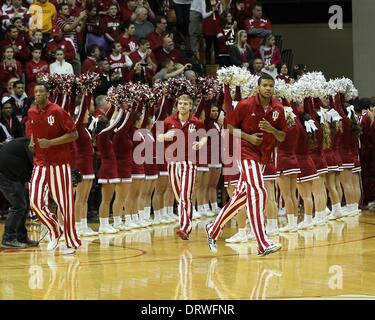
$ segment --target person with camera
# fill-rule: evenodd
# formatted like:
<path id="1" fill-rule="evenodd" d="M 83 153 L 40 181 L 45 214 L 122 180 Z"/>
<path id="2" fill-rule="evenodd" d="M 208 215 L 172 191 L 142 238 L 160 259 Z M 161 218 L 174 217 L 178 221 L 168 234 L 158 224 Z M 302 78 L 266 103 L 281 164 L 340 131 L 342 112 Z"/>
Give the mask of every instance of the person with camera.
<path id="1" fill-rule="evenodd" d="M 169 58 L 167 58 L 167 59 L 163 61 L 161 65 L 162 67 L 160 71 L 154 76 L 154 81 L 156 82 L 163 81 L 170 78 L 178 77 L 182 75 L 183 75 L 186 70 L 190 70 L 193 66 L 189 63 L 182 66 L 180 64 L 176 64 Z"/>
<path id="2" fill-rule="evenodd" d="M 9 142 L 0 148 L 0 191 L 10 204 L 9 213 L 6 221 L 2 241 L 2 248 L 17 248 L 21 249 L 29 247 L 36 247 L 40 243 L 29 239 L 25 225 L 26 218 L 29 211 L 29 202 L 28 195 L 25 188 L 25 184 L 30 180 L 33 168 L 33 154 L 29 151 L 28 146 L 30 142 L 30 138 L 20 137 Z"/>

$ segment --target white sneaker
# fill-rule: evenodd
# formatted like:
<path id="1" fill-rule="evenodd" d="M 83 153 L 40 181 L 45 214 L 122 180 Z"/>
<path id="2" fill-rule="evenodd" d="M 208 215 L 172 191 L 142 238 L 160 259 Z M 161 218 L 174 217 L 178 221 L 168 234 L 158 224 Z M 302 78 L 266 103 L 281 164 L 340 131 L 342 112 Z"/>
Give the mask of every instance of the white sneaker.
<path id="1" fill-rule="evenodd" d="M 93 230 L 89 227 L 85 228 L 84 227 L 81 231 L 81 236 L 83 237 L 87 237 L 99 235 L 97 234 L 99 233 Z"/>
<path id="2" fill-rule="evenodd" d="M 225 239 L 225 242 L 230 243 L 244 243 L 248 241 L 247 236 L 240 235 L 239 231 L 238 233 L 237 233 L 231 237 L 227 239 Z"/>
<path id="3" fill-rule="evenodd" d="M 313 229 L 314 225 L 311 221 L 311 223 L 307 223 L 304 221 L 299 224 L 298 225 L 298 230 L 300 230 Z"/>
<path id="4" fill-rule="evenodd" d="M 100 227 L 99 228 L 99 234 L 113 234 L 118 232 L 118 230 L 114 228 L 110 225 L 106 225 L 108 226 Z"/>
<path id="5" fill-rule="evenodd" d="M 179 217 L 173 213 L 167 215 L 172 219 L 173 223 L 174 221 L 178 221 L 179 219 Z"/>
<path id="6" fill-rule="evenodd" d="M 128 229 L 124 223 L 120 223 L 118 224 L 114 224 L 113 227 L 118 230 L 121 231 L 128 230 Z"/>
<path id="7" fill-rule="evenodd" d="M 326 224 L 326 220 L 324 219 L 313 218 L 313 225 L 316 226 L 321 226 Z"/>
<path id="8" fill-rule="evenodd" d="M 298 231 L 298 226 L 296 225 L 290 226 L 288 223 L 287 225 L 281 228 L 279 228 L 279 232 L 282 233 L 284 233 L 291 232 L 289 233 L 296 232 Z"/>
<path id="9" fill-rule="evenodd" d="M 160 223 L 165 224 L 167 224 L 171 222 L 169 218 L 165 216 L 167 215 L 163 214 L 161 216 Z"/>
<path id="10" fill-rule="evenodd" d="M 63 249 L 61 253 L 64 255 L 72 255 L 76 253 L 76 249 L 72 248 L 67 248 Z"/>
<path id="11" fill-rule="evenodd" d="M 343 209 L 340 211 L 332 211 L 330 215 L 328 216 L 327 217 L 329 221 L 336 220 L 341 218 L 347 215 L 346 211 L 343 210 Z"/>
<path id="12" fill-rule="evenodd" d="M 197 219 L 201 218 L 201 215 L 198 211 L 194 210 L 193 213 L 193 219 Z"/>
<path id="13" fill-rule="evenodd" d="M 55 238 L 51 239 L 51 240 L 48 244 L 46 249 L 49 251 L 55 250 L 58 246 L 59 242 L 59 239 L 62 237 L 60 236 L 59 238 Z"/>
<path id="14" fill-rule="evenodd" d="M 247 239 L 250 240 L 255 240 L 256 238 L 254 233 L 250 231 L 250 232 L 247 233 Z"/>
<path id="15" fill-rule="evenodd" d="M 215 215 L 215 213 L 211 211 L 206 211 L 204 214 L 205 216 L 210 217 L 214 217 Z"/>

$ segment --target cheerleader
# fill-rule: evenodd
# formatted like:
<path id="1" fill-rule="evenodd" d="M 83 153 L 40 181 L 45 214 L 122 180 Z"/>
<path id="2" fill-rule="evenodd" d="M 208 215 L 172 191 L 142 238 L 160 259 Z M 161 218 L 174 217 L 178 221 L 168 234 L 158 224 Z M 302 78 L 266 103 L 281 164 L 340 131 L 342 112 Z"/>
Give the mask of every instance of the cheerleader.
<path id="1" fill-rule="evenodd" d="M 115 199 L 113 203 L 114 228 L 121 230 L 129 230 L 139 226 L 132 223 L 131 216 L 127 210 L 128 206 L 128 201 L 133 201 L 133 199 L 129 199 L 130 189 L 131 191 L 132 175 L 132 166 L 128 165 L 132 162 L 133 140 L 129 133 L 132 126 L 134 114 L 131 112 L 126 112 L 122 117 L 120 125 L 114 130 L 113 143 L 114 151 L 116 158 L 116 163 L 118 170 L 119 183 L 115 187 Z M 122 215 L 125 207 L 125 223 L 122 222 Z"/>
<path id="2" fill-rule="evenodd" d="M 276 150 L 276 170 L 278 175 L 277 180 L 281 195 L 285 202 L 285 206 L 288 224 L 284 227 L 280 228 L 280 232 L 297 232 L 298 208 L 298 201 L 296 196 L 297 190 L 297 177 L 301 172 L 296 154 L 297 146 L 298 140 L 299 142 L 300 127 L 296 122 L 296 116 L 293 112 L 293 110 L 285 99 L 283 101 L 285 116 L 288 125 L 288 129 L 285 140 L 279 144 Z"/>
<path id="3" fill-rule="evenodd" d="M 211 101 L 208 111 L 209 117 L 206 118 L 204 122 L 205 128 L 208 134 L 207 147 L 208 166 L 209 170 L 207 177 L 207 189 L 208 199 L 211 204 L 211 211 L 214 214 L 218 214 L 220 210 L 218 206 L 217 199 L 217 187 L 220 178 L 222 165 L 220 160 L 221 156 L 220 154 L 221 146 L 220 139 L 221 141 L 221 129 L 218 123 L 219 112 L 220 110 L 217 101 Z M 211 140 L 211 131 L 216 140 Z M 216 143 L 213 146 L 212 142 Z"/>
<path id="4" fill-rule="evenodd" d="M 315 128 L 314 122 L 306 112 L 294 106 L 293 112 L 297 115 L 296 120 L 296 124 L 298 127 L 299 135 L 296 150 L 296 155 L 301 173 L 298 174 L 297 181 L 297 189 L 304 203 L 304 220 L 298 225 L 298 229 L 313 229 L 313 224 L 312 218 L 313 212 L 313 200 L 312 195 L 313 181 L 319 178 L 314 162 L 309 154 L 309 148 L 313 143 L 314 135 L 313 133 Z"/>
<path id="5" fill-rule="evenodd" d="M 101 162 L 98 177 L 98 183 L 101 184 L 102 200 L 99 209 L 100 222 L 99 233 L 110 234 L 117 233 L 118 230 L 109 224 L 109 219 L 110 205 L 116 188 L 116 184 L 120 182 L 115 154 L 111 137 L 123 114 L 122 108 L 120 111 L 113 113 L 111 123 L 106 117 L 102 116 L 94 120 L 93 128 L 94 142 L 97 148 Z M 111 110 L 115 109 L 112 105 Z"/>
<path id="6" fill-rule="evenodd" d="M 92 145 L 92 139 L 91 135 L 87 129 L 87 127 L 89 116 L 89 106 L 92 101 L 91 95 L 85 96 L 85 95 L 81 97 L 82 101 L 80 107 L 76 110 L 78 111 L 77 118 L 75 122 L 79 137 L 77 140 L 72 143 L 73 159 L 73 167 L 81 172 L 82 180 L 77 186 L 75 192 L 76 229 L 78 234 L 83 237 L 96 235 L 99 233 L 94 231 L 88 226 L 87 221 L 88 201 L 93 181 L 95 177 L 93 165 L 93 161 L 94 151 Z"/>

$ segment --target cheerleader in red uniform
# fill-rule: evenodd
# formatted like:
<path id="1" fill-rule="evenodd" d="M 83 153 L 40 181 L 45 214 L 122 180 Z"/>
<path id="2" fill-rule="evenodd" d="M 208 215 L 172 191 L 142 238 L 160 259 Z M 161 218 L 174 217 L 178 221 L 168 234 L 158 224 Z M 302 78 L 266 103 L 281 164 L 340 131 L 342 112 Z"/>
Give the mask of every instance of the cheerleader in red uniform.
<path id="1" fill-rule="evenodd" d="M 98 233 L 94 231 L 88 226 L 87 221 L 88 201 L 93 180 L 95 177 L 93 165 L 93 160 L 94 152 L 92 144 L 92 139 L 91 135 L 87 129 L 87 125 L 89 116 L 89 107 L 92 101 L 91 95 L 87 96 L 82 96 L 83 101 L 78 110 L 77 118 L 75 122 L 79 137 L 79 138 L 72 143 L 73 157 L 73 167 L 79 170 L 82 176 L 82 181 L 77 186 L 75 190 L 76 229 L 78 234 L 82 236 L 96 236 Z"/>
<path id="2" fill-rule="evenodd" d="M 119 123 L 123 114 L 123 110 L 121 108 L 119 111 L 113 113 L 113 120 L 111 124 L 106 117 L 99 117 L 93 131 L 94 141 L 98 151 L 101 162 L 98 177 L 98 183 L 102 185 L 101 189 L 102 193 L 102 198 L 99 210 L 100 222 L 99 233 L 111 234 L 119 232 L 118 230 L 109 224 L 109 217 L 110 205 L 116 188 L 116 184 L 120 182 L 117 166 L 116 157 L 114 152 L 113 143 L 111 139 L 114 130 Z M 112 105 L 111 110 L 115 109 Z"/>
<path id="3" fill-rule="evenodd" d="M 316 129 L 314 133 L 314 143 L 311 144 L 309 150 L 309 154 L 314 164 L 319 178 L 312 180 L 312 189 L 315 211 L 315 217 L 313 221 L 313 225 L 322 225 L 326 223 L 326 211 L 327 197 L 325 183 L 325 175 L 328 171 L 327 164 L 322 149 L 327 147 L 326 138 L 323 144 L 323 136 L 325 137 L 329 136 L 329 127 L 325 120 L 325 109 L 322 108 L 322 103 L 320 99 L 314 99 L 314 103 L 311 98 L 305 98 L 304 103 L 304 110 L 314 122 L 314 125 Z M 326 132 L 328 127 L 328 133 Z"/>
<path id="4" fill-rule="evenodd" d="M 223 169 L 224 185 L 230 198 L 232 197 L 239 179 L 240 175 L 239 169 L 237 164 L 237 160 L 240 155 L 240 150 L 238 149 L 235 153 L 235 141 L 233 136 L 225 129 L 222 144 L 222 148 L 224 148 Z M 238 232 L 231 237 L 224 240 L 229 244 L 234 243 L 243 243 L 255 238 L 253 232 L 247 233 L 246 226 L 246 206 L 244 206 L 235 217 L 237 224 Z M 228 84 L 224 86 L 224 109 L 227 116 L 236 106 L 241 99 L 241 91 L 240 87 L 236 87 L 236 90 L 233 103 Z M 224 120 L 224 128 L 226 128 Z"/>
<path id="5" fill-rule="evenodd" d="M 293 112 L 297 115 L 296 122 L 299 133 L 296 151 L 296 155 L 301 172 L 298 176 L 297 181 L 297 188 L 304 204 L 304 221 L 298 225 L 298 229 L 313 229 L 313 224 L 312 218 L 313 210 L 313 200 L 312 195 L 313 181 L 319 178 L 315 165 L 309 153 L 309 149 L 312 144 L 312 140 L 314 139 L 314 122 L 307 113 L 299 108 L 298 109 L 294 107 Z"/>
<path id="6" fill-rule="evenodd" d="M 354 107 L 347 104 L 344 95 L 337 95 L 335 98 L 335 108 L 342 118 L 342 135 L 339 150 L 342 161 L 342 170 L 340 173 L 340 181 L 343 189 L 346 202 L 346 208 L 343 213 L 343 215 L 355 214 L 358 210 L 358 203 L 356 203 L 356 199 L 355 190 L 353 186 L 354 184 L 352 171 L 355 166 L 355 160 L 352 152 L 352 148 L 351 144 L 353 135 L 359 135 L 360 131 L 356 121 Z M 335 215 L 334 218 L 340 218 L 340 215 Z"/>
<path id="7" fill-rule="evenodd" d="M 211 210 L 214 214 L 218 214 L 220 210 L 217 203 L 217 187 L 220 178 L 222 165 L 221 162 L 220 147 L 221 149 L 221 129 L 217 121 L 219 115 L 220 109 L 216 101 L 212 101 L 209 106 L 207 114 L 210 115 L 205 119 L 204 123 L 208 138 L 207 143 L 207 156 L 209 172 L 207 178 L 207 190 L 209 201 L 211 204 Z M 213 135 L 214 140 L 211 139 Z"/>
<path id="8" fill-rule="evenodd" d="M 297 231 L 298 207 L 298 201 L 296 196 L 297 188 L 297 177 L 301 172 L 298 160 L 296 156 L 297 144 L 299 140 L 300 127 L 296 122 L 296 116 L 293 111 L 288 102 L 284 98 L 283 102 L 286 120 L 288 125 L 288 129 L 285 140 L 278 145 L 276 152 L 276 158 L 275 162 L 276 166 L 276 170 L 279 175 L 277 178 L 277 183 L 280 189 L 281 194 L 285 202 L 288 223 L 285 227 L 280 228 L 280 232 L 293 232 Z"/>
<path id="9" fill-rule="evenodd" d="M 120 124 L 114 131 L 113 141 L 114 153 L 115 153 L 118 172 L 119 183 L 115 186 L 115 199 L 113 203 L 114 228 L 121 230 L 129 230 L 138 226 L 132 224 L 130 215 L 128 209 L 127 201 L 132 201 L 134 200 L 129 198 L 131 188 L 132 178 L 132 166 L 129 165 L 132 161 L 133 142 L 129 132 L 132 126 L 134 114 L 129 111 L 123 114 Z M 122 215 L 125 207 L 125 223 L 122 222 Z"/>
<path id="10" fill-rule="evenodd" d="M 325 183 L 328 191 L 331 202 L 331 214 L 327 217 L 331 219 L 336 216 L 341 216 L 342 212 L 341 205 L 342 191 L 339 178 L 339 174 L 342 169 L 342 161 L 339 153 L 338 148 L 340 144 L 341 134 L 341 120 L 342 118 L 333 107 L 327 113 L 327 120 L 329 124 L 330 128 L 330 142 L 329 147 L 323 150 L 327 164 L 328 168 L 328 172 L 326 175 L 326 179 Z M 333 106 L 333 100 L 330 96 L 329 102 L 330 106 Z"/>

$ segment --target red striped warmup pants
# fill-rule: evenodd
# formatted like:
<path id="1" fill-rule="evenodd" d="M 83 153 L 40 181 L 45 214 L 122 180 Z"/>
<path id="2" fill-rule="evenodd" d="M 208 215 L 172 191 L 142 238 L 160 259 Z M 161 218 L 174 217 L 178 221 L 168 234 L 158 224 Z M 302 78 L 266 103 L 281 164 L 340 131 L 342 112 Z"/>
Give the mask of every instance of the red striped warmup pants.
<path id="1" fill-rule="evenodd" d="M 73 189 L 71 173 L 71 169 L 69 164 L 62 165 L 40 166 L 35 166 L 32 175 L 30 187 L 30 204 L 32 211 L 44 225 L 48 228 L 51 238 L 58 238 L 61 234 L 61 229 L 56 215 L 49 210 L 48 206 L 49 194 L 53 198 L 62 214 L 64 222 L 64 234 L 67 247 L 73 248 L 77 248 L 82 244 L 77 235 L 75 228 L 75 211 Z"/>
<path id="2" fill-rule="evenodd" d="M 197 168 L 196 165 L 190 162 L 184 161 L 183 162 L 171 163 L 168 164 L 168 170 L 169 178 L 173 192 L 178 203 L 178 207 L 180 223 L 180 229 L 189 235 L 192 230 L 191 224 L 193 211 L 192 196 L 194 189 Z"/>
<path id="3" fill-rule="evenodd" d="M 258 251 L 263 252 L 271 243 L 265 232 L 264 225 L 264 210 L 267 194 L 264 184 L 262 174 L 262 170 L 259 163 L 253 160 L 242 160 L 238 162 L 240 173 L 240 178 L 236 186 L 235 192 L 230 200 L 222 209 L 214 222 L 208 227 L 208 231 L 211 237 L 216 240 L 219 236 L 225 224 L 232 219 L 245 204 L 247 204 L 247 215 L 257 240 L 258 246 Z"/>

